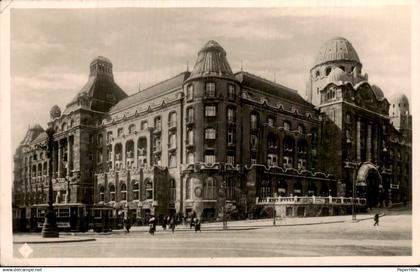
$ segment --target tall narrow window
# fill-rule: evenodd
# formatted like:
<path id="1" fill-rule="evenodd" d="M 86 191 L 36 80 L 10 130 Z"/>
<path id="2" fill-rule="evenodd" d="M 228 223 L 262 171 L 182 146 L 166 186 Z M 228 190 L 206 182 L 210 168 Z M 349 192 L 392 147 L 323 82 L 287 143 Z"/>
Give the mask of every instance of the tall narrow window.
<path id="1" fill-rule="evenodd" d="M 191 178 L 188 178 L 186 181 L 186 199 L 191 199 Z"/>
<path id="2" fill-rule="evenodd" d="M 169 139 L 169 149 L 175 149 L 176 147 L 176 135 L 177 134 L 174 133 L 170 134 Z"/>
<path id="3" fill-rule="evenodd" d="M 171 112 L 169 115 L 169 116 L 168 120 L 169 118 L 168 127 L 171 128 L 176 127 L 177 123 L 176 120 L 177 116 L 176 112 Z"/>
<path id="4" fill-rule="evenodd" d="M 216 161 L 215 154 L 214 150 L 206 150 L 205 153 L 205 163 L 208 164 L 214 164 Z"/>
<path id="5" fill-rule="evenodd" d="M 153 183 L 151 179 L 147 178 L 145 181 L 146 187 L 146 199 L 153 199 Z"/>
<path id="6" fill-rule="evenodd" d="M 194 143 L 194 133 L 193 129 L 189 129 L 187 133 L 187 144 L 189 145 L 193 145 Z"/>
<path id="7" fill-rule="evenodd" d="M 146 121 L 142 121 L 141 124 L 141 130 L 146 130 L 148 127 L 148 122 Z"/>
<path id="8" fill-rule="evenodd" d="M 173 202 L 172 203 L 176 201 L 176 181 L 173 179 L 170 180 L 169 197 L 169 202 Z"/>
<path id="9" fill-rule="evenodd" d="M 192 100 L 194 97 L 194 88 L 193 84 L 191 84 L 187 86 L 187 94 L 186 96 L 187 100 Z"/>
<path id="10" fill-rule="evenodd" d="M 274 127 L 274 118 L 270 116 L 270 117 L 267 118 L 267 125 L 270 127 Z"/>
<path id="11" fill-rule="evenodd" d="M 234 99 L 235 97 L 235 85 L 231 84 L 228 84 L 228 98 L 230 99 Z"/>
<path id="12" fill-rule="evenodd" d="M 171 154 L 169 157 L 169 168 L 175 168 L 177 165 L 176 159 L 176 155 L 175 154 Z"/>
<path id="13" fill-rule="evenodd" d="M 187 163 L 189 164 L 193 164 L 194 162 L 194 154 L 193 152 L 189 152 L 187 156 Z"/>
<path id="14" fill-rule="evenodd" d="M 284 120 L 283 125 L 285 131 L 290 131 L 291 127 L 291 126 L 290 122 L 286 121 L 285 122 Z"/>
<path id="15" fill-rule="evenodd" d="M 205 84 L 205 93 L 206 97 L 215 97 L 216 95 L 216 90 L 215 83 L 213 82 L 208 82 L 206 83 Z"/>
<path id="16" fill-rule="evenodd" d="M 187 110 L 187 117 L 186 119 L 187 123 L 193 123 L 194 119 L 194 109 L 191 107 L 190 106 Z"/>
<path id="17" fill-rule="evenodd" d="M 133 192 L 133 196 L 134 200 L 140 200 L 140 189 L 139 182 L 137 180 L 133 180 L 132 183 Z"/>
<path id="18" fill-rule="evenodd" d="M 251 129 L 257 129 L 258 127 L 258 115 L 256 113 L 252 113 L 250 118 L 251 124 Z"/>
<path id="19" fill-rule="evenodd" d="M 206 128 L 205 133 L 205 139 L 209 140 L 213 140 L 216 139 L 216 130 L 213 128 Z"/>
<path id="20" fill-rule="evenodd" d="M 214 178 L 210 177 L 209 177 L 204 180 L 204 196 L 203 198 L 207 200 L 214 200 L 216 197 L 216 182 Z"/>
<path id="21" fill-rule="evenodd" d="M 115 201 L 115 186 L 111 184 L 109 188 L 110 196 L 110 201 Z"/>
<path id="22" fill-rule="evenodd" d="M 105 200 L 105 190 L 104 186 L 100 186 L 99 191 L 99 201 L 104 202 Z"/>
<path id="23" fill-rule="evenodd" d="M 228 132 L 227 136 L 229 137 L 227 137 L 228 143 L 229 145 L 233 145 L 235 143 L 234 138 L 234 131 L 233 129 L 229 129 Z"/>
<path id="24" fill-rule="evenodd" d="M 235 113 L 233 108 L 227 108 L 227 119 L 228 123 L 234 123 L 235 121 Z"/>
<path id="25" fill-rule="evenodd" d="M 231 150 L 227 152 L 227 163 L 230 164 L 235 165 L 235 152 Z"/>
<path id="26" fill-rule="evenodd" d="M 299 124 L 298 127 L 298 133 L 302 135 L 303 134 L 305 133 L 305 129 L 303 125 Z"/>
<path id="27" fill-rule="evenodd" d="M 126 199 L 127 201 L 127 188 L 125 183 L 122 183 L 120 188 L 121 194 L 121 200 L 125 201 Z"/>

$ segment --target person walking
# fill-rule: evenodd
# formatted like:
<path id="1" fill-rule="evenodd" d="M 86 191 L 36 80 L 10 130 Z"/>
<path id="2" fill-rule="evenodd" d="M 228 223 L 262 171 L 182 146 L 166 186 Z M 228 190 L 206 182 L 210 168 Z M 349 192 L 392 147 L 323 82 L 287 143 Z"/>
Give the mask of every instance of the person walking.
<path id="1" fill-rule="evenodd" d="M 125 215 L 123 222 L 126 229 L 127 234 L 128 233 L 130 232 L 131 224 L 129 218 L 126 216 Z"/>
<path id="2" fill-rule="evenodd" d="M 379 226 L 379 215 L 377 212 L 374 216 L 374 222 L 375 222 L 373 226 Z"/>
<path id="3" fill-rule="evenodd" d="M 169 225 L 171 230 L 172 230 L 172 233 L 174 233 L 176 223 L 175 216 L 173 215 L 170 220 L 170 221 Z"/>
<path id="4" fill-rule="evenodd" d="M 195 218 L 195 232 L 200 231 L 201 233 L 201 222 L 199 218 Z"/>
<path id="5" fill-rule="evenodd" d="M 154 233 L 156 229 L 156 220 L 154 216 L 155 215 L 152 215 L 149 220 L 149 233 L 152 235 L 154 235 Z"/>
<path id="6" fill-rule="evenodd" d="M 164 216 L 162 222 L 162 227 L 164 231 L 166 230 L 167 226 L 167 218 L 168 217 Z"/>

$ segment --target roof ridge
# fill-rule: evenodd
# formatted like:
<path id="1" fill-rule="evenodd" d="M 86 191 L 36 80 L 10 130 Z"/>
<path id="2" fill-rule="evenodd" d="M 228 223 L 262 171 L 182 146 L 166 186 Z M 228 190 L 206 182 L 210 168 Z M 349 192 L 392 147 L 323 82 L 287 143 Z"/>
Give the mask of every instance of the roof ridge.
<path id="1" fill-rule="evenodd" d="M 177 77 L 183 74 L 189 73 L 189 71 L 186 71 L 182 72 L 173 76 L 162 81 L 156 83 L 150 86 L 131 95 L 132 96 L 138 93 L 145 91 L 154 87 L 168 81 Z"/>
<path id="2" fill-rule="evenodd" d="M 256 75 L 246 71 L 241 71 L 234 74 L 235 75 L 241 73 L 247 74 L 254 77 L 258 79 L 260 79 L 270 84 L 271 85 L 281 87 L 286 89 L 294 93 L 298 93 L 298 91 L 293 89 L 286 86 L 262 77 L 263 76 Z"/>

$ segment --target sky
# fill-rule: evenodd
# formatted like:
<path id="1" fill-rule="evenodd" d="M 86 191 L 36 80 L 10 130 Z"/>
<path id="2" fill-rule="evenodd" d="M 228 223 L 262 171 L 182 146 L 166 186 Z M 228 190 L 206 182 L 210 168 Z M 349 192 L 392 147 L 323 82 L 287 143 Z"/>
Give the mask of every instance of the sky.
<path id="1" fill-rule="evenodd" d="M 88 79 L 90 62 L 98 55 L 106 56 L 112 61 L 115 82 L 128 94 L 132 94 L 151 85 L 180 73 L 193 67 L 199 50 L 208 40 L 215 40 L 227 51 L 227 58 L 234 72 L 240 71 L 242 62 L 243 70 L 268 79 L 297 90 L 304 97 L 308 73 L 322 44 L 331 37 L 342 36 L 349 40 L 356 50 L 363 65 L 363 73 L 369 73 L 369 83 L 380 86 L 387 98 L 403 92 L 410 98 L 411 22 L 409 6 L 318 8 L 313 7 L 275 8 L 112 8 L 90 9 L 12 9 L 11 14 L 11 85 L 12 151 L 16 148 L 24 136 L 28 126 L 38 123 L 45 128 L 49 119 L 49 109 L 56 104 L 63 110 Z"/>

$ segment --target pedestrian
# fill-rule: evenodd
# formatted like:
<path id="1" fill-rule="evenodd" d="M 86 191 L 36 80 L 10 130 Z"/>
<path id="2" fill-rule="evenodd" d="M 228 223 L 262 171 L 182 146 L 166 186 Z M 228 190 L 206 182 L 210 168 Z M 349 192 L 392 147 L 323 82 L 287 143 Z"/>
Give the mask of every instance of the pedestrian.
<path id="1" fill-rule="evenodd" d="M 167 218 L 168 217 L 164 216 L 162 222 L 162 227 L 165 232 L 167 225 Z"/>
<path id="2" fill-rule="evenodd" d="M 373 226 L 379 226 L 379 215 L 377 212 L 374 216 L 374 222 L 375 222 Z"/>
<path id="3" fill-rule="evenodd" d="M 200 231 L 201 233 L 201 222 L 199 218 L 196 218 L 195 221 L 195 232 Z"/>
<path id="4" fill-rule="evenodd" d="M 127 234 L 128 233 L 130 232 L 131 224 L 130 220 L 125 215 L 123 222 L 126 229 Z"/>
<path id="5" fill-rule="evenodd" d="M 172 231 L 172 233 L 174 233 L 176 222 L 176 220 L 174 216 L 172 216 L 170 220 L 170 228 Z"/>
<path id="6" fill-rule="evenodd" d="M 156 229 L 156 220 L 154 216 L 155 215 L 151 215 L 150 219 L 149 220 L 149 233 L 152 235 L 154 235 L 154 233 Z"/>
<path id="7" fill-rule="evenodd" d="M 190 221 L 190 228 L 191 230 L 194 225 L 195 223 L 195 217 L 196 216 L 192 215 Z"/>

